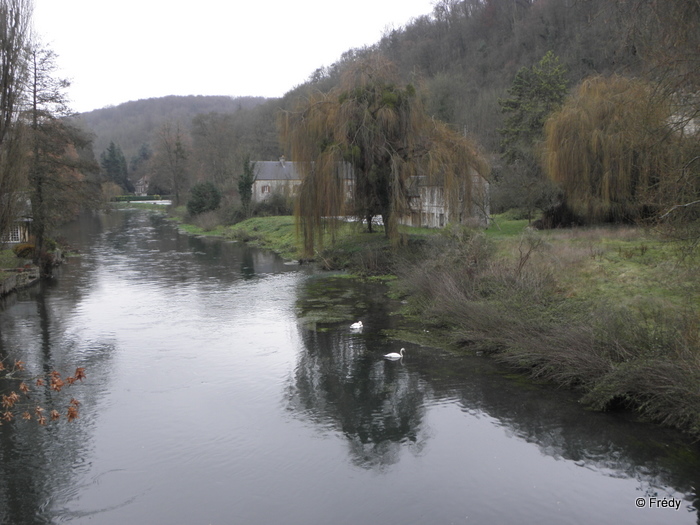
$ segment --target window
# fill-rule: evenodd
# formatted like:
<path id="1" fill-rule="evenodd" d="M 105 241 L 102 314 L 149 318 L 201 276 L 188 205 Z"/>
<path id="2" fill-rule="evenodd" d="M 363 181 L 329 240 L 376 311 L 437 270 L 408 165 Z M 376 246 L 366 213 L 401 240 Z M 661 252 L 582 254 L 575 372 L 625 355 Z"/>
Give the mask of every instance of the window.
<path id="1" fill-rule="evenodd" d="M 271 186 L 269 185 L 263 185 L 261 188 L 261 193 L 263 194 L 267 194 L 271 192 Z"/>
<path id="2" fill-rule="evenodd" d="M 13 225 L 9 230 L 4 240 L 5 242 L 12 243 L 19 243 L 21 240 L 21 234 L 19 225 Z"/>

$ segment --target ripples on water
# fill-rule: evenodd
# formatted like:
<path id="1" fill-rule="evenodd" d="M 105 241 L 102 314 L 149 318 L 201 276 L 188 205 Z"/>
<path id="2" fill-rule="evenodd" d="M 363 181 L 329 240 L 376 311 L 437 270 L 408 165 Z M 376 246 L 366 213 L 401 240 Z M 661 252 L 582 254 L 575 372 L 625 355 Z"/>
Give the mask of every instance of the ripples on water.
<path id="1" fill-rule="evenodd" d="M 182 235 L 163 219 L 144 212 L 121 212 L 73 225 L 67 234 L 84 253 L 60 270 L 57 280 L 4 301 L 0 314 L 0 353 L 24 359 L 33 370 L 88 368 L 88 381 L 75 389 L 83 404 L 81 418 L 74 424 L 59 423 L 44 430 L 22 420 L 0 428 L 0 524 L 61 523 L 119 524 L 128 523 L 291 523 L 376 524 L 473 523 L 697 523 L 698 447 L 683 445 L 677 435 L 612 415 L 582 412 L 571 393 L 515 382 L 483 358 L 455 358 L 441 351 L 409 346 L 404 360 L 390 363 L 380 356 L 399 347 L 380 333 L 393 322 L 385 304 L 368 298 L 372 317 L 363 333 L 350 333 L 345 323 L 325 332 L 309 331 L 296 320 L 295 302 L 309 275 L 269 254 L 231 244 Z M 634 508 L 636 497 L 682 498 L 681 511 Z"/>

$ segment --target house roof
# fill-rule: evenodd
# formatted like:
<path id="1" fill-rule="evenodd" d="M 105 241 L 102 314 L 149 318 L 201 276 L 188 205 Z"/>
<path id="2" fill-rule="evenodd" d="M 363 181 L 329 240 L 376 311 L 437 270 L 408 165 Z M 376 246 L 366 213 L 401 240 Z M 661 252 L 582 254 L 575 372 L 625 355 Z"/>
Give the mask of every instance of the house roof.
<path id="1" fill-rule="evenodd" d="M 255 166 L 256 180 L 260 181 L 267 180 L 280 180 L 285 181 L 298 180 L 302 179 L 301 173 L 297 168 L 297 163 L 290 161 L 282 159 L 276 161 L 255 161 Z M 341 163 L 338 169 L 343 171 L 341 173 L 344 179 L 354 179 L 352 168 L 348 163 Z"/>
<path id="2" fill-rule="evenodd" d="M 289 161 L 279 160 L 277 161 L 256 161 L 255 166 L 256 180 L 300 180 L 301 176 L 298 172 L 294 163 Z"/>

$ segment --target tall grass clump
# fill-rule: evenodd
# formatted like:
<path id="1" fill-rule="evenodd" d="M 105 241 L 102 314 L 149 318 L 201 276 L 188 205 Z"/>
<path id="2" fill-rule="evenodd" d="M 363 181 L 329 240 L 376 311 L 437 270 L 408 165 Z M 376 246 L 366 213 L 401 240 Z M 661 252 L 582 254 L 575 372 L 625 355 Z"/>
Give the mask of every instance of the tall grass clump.
<path id="1" fill-rule="evenodd" d="M 589 249 L 572 250 L 570 243 L 554 244 L 540 233 L 527 230 L 509 244 L 505 251 L 479 232 L 457 229 L 427 242 L 421 252 L 404 259 L 398 266 L 401 287 L 409 300 L 409 310 L 425 323 L 425 328 L 440 329 L 459 347 L 492 354 L 497 360 L 528 373 L 536 378 L 580 390 L 582 402 L 594 409 L 603 410 L 622 407 L 637 410 L 643 417 L 686 430 L 700 438 L 700 383 L 699 318 L 694 310 L 675 306 L 662 299 L 631 300 L 618 307 L 609 299 L 578 298 L 571 295 L 571 275 L 591 257 Z"/>

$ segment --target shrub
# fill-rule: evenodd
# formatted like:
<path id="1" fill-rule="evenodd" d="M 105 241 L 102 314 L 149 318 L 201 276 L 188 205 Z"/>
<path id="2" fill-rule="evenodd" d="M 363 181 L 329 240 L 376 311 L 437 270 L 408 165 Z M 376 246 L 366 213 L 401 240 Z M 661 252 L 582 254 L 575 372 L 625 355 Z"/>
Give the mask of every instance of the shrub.
<path id="1" fill-rule="evenodd" d="M 256 203 L 253 208 L 252 213 L 253 216 L 278 216 L 291 215 L 293 212 L 293 206 L 291 200 L 282 193 L 280 192 L 273 192 L 268 198 L 261 202 Z"/>
<path id="2" fill-rule="evenodd" d="M 187 209 L 190 215 L 195 216 L 205 212 L 216 210 L 219 206 L 221 201 L 222 195 L 219 189 L 211 182 L 208 181 L 196 184 L 192 187 L 190 199 L 187 203 Z"/>
<path id="3" fill-rule="evenodd" d="M 19 244 L 12 248 L 13 251 L 18 258 L 24 258 L 24 259 L 33 257 L 35 247 L 34 244 L 25 243 Z"/>
<path id="4" fill-rule="evenodd" d="M 215 211 L 207 211 L 202 213 L 201 213 L 194 218 L 194 224 L 198 227 L 207 232 L 215 229 L 219 224 L 219 219 Z"/>

